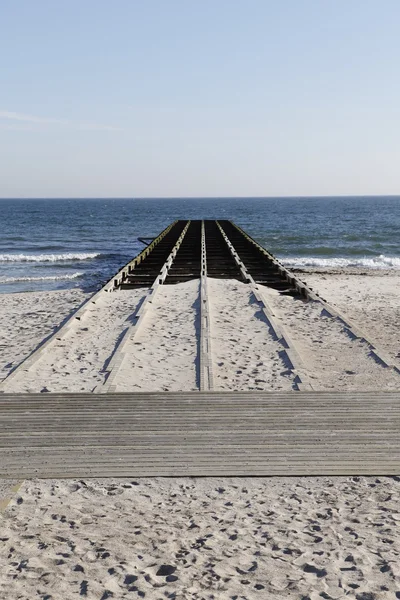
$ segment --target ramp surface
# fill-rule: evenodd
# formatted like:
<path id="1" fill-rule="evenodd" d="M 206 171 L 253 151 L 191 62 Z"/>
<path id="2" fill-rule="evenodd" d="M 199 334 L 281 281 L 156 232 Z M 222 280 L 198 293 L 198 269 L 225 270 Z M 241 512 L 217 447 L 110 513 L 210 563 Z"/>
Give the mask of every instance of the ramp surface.
<path id="1" fill-rule="evenodd" d="M 387 475 L 400 473 L 400 393 L 338 393 L 302 392 L 296 393 L 232 392 L 84 394 L 40 394 L 34 395 L 4 394 L 0 396 L 0 477 L 44 477 L 168 476 L 289 475 Z"/>

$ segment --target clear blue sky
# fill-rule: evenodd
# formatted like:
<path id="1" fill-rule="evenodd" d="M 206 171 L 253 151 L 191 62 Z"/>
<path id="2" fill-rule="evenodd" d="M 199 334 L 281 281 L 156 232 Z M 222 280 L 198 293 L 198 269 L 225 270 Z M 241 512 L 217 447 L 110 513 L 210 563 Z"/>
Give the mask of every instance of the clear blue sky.
<path id="1" fill-rule="evenodd" d="M 366 194 L 400 194 L 400 0 L 60 0 L 0 0 L 0 197 L 128 196 L 248 196 Z"/>

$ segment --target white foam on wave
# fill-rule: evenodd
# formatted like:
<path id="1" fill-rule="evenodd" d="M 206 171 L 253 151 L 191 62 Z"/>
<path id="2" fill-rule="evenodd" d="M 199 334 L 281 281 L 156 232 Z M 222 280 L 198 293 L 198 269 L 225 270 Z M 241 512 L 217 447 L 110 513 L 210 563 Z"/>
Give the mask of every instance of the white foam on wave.
<path id="1" fill-rule="evenodd" d="M 0 284 L 6 284 L 20 282 L 36 282 L 40 281 L 61 280 L 68 280 L 75 279 L 81 277 L 83 273 L 78 272 L 73 274 L 67 274 L 58 276 L 56 275 L 52 276 L 32 277 L 26 277 L 22 276 L 18 277 L 0 277 Z"/>
<path id="2" fill-rule="evenodd" d="M 101 255 L 98 253 L 63 253 L 61 254 L 39 254 L 35 255 L 21 254 L 0 254 L 0 262 L 52 262 L 75 261 L 92 259 Z"/>
<path id="3" fill-rule="evenodd" d="M 310 267 L 330 268 L 353 267 L 376 269 L 400 269 L 400 257 L 395 257 L 380 255 L 376 257 L 342 258 L 327 258 L 305 257 L 291 258 L 283 259 L 282 262 L 289 267 L 297 268 Z"/>

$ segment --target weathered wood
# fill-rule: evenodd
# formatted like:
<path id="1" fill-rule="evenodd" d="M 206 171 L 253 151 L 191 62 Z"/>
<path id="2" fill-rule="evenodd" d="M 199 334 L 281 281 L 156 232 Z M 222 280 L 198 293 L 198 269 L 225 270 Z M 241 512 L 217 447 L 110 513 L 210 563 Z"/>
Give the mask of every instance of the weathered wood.
<path id="1" fill-rule="evenodd" d="M 387 475 L 400 473 L 400 392 L 339 393 L 335 392 L 183 392 L 175 393 L 71 394 L 2 394 L 0 402 L 0 477 L 46 477 L 224 475 L 323 475 L 374 474 Z"/>

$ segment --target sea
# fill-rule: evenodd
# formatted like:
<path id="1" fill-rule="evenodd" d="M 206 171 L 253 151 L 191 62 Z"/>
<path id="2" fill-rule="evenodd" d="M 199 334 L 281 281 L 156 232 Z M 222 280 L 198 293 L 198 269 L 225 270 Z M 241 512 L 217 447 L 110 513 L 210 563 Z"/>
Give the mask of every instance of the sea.
<path id="1" fill-rule="evenodd" d="M 175 219 L 230 219 L 246 230 L 249 234 L 291 268 L 317 267 L 360 267 L 364 269 L 400 269 L 400 197 L 369 197 L 256 198 L 96 199 L 0 199 L 0 293 L 77 288 L 88 291 L 99 289 L 117 271 L 144 248 L 138 237 L 154 237 Z"/>

